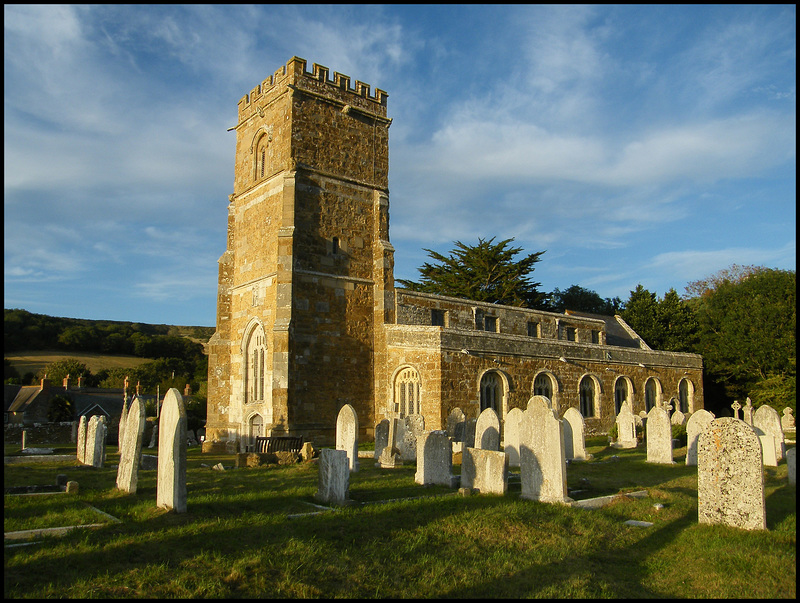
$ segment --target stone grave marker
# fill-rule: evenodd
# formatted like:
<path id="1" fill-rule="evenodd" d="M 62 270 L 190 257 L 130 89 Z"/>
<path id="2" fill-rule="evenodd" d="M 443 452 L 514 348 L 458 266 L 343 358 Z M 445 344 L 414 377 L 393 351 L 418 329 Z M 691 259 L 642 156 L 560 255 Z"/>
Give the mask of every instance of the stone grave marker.
<path id="1" fill-rule="evenodd" d="M 125 434 L 122 447 L 120 451 L 120 460 L 117 475 L 116 485 L 119 490 L 129 493 L 135 493 L 137 489 L 139 464 L 141 460 L 146 419 L 144 401 L 138 396 L 134 396 L 126 415 L 126 426 L 120 429 L 121 434 L 123 429 Z"/>
<path id="2" fill-rule="evenodd" d="M 796 447 L 793 447 L 787 450 L 786 456 L 788 475 L 788 484 L 796 486 Z"/>
<path id="3" fill-rule="evenodd" d="M 585 448 L 585 427 L 583 417 L 576 408 L 571 407 L 566 410 L 562 419 L 564 435 L 565 451 L 565 458 L 569 460 L 584 461 L 589 458 Z"/>
<path id="4" fill-rule="evenodd" d="M 698 439 L 700 435 L 708 426 L 715 417 L 712 413 L 704 409 L 700 409 L 692 414 L 688 420 L 686 425 L 687 437 L 687 452 L 685 462 L 686 465 L 697 466 L 697 451 Z"/>
<path id="5" fill-rule="evenodd" d="M 356 412 L 353 406 L 349 404 L 345 404 L 340 410 L 337 417 L 336 428 L 336 450 L 344 450 L 347 454 L 349 469 L 352 473 L 358 471 L 358 420 Z"/>
<path id="6" fill-rule="evenodd" d="M 474 447 L 475 445 L 476 426 L 477 420 L 476 418 L 469 418 L 465 420 L 464 424 L 463 443 L 463 448 L 470 447 Z"/>
<path id="7" fill-rule="evenodd" d="M 178 513 L 185 513 L 187 508 L 186 466 L 187 440 L 187 416 L 182 396 L 177 388 L 170 388 L 165 397 L 160 411 L 159 422 L 158 460 L 157 479 L 157 507 L 170 509 Z"/>
<path id="8" fill-rule="evenodd" d="M 101 415 L 94 415 L 89 419 L 87 430 L 86 443 L 85 464 L 100 468 L 104 466 L 105 454 L 106 428 L 107 428 L 106 417 Z"/>
<path id="9" fill-rule="evenodd" d="M 630 402 L 624 401 L 619 413 L 616 418 L 617 432 L 617 439 L 614 446 L 620 448 L 636 448 L 638 443 L 636 436 L 636 425 L 635 418 L 632 412 Z"/>
<path id="10" fill-rule="evenodd" d="M 793 416 L 793 409 L 790 407 L 786 407 L 783 412 L 783 416 L 781 418 L 781 426 L 784 432 L 789 431 L 793 431 L 796 429 L 795 424 L 795 420 Z"/>
<path id="11" fill-rule="evenodd" d="M 459 442 L 463 441 L 464 433 L 464 427 L 465 417 L 464 413 L 460 408 L 456 407 L 448 414 L 446 421 L 446 429 L 447 435 L 455 441 Z"/>
<path id="12" fill-rule="evenodd" d="M 751 427 L 758 437 L 761 443 L 762 459 L 763 465 L 765 466 L 778 467 L 778 461 L 774 438 L 769 434 L 765 433 L 760 427 L 752 426 Z"/>
<path id="13" fill-rule="evenodd" d="M 748 425 L 753 426 L 754 414 L 754 410 L 751 399 L 748 396 L 744 407 L 742 407 L 743 413 L 743 419 Z"/>
<path id="14" fill-rule="evenodd" d="M 687 420 L 686 416 L 683 412 L 678 409 L 671 415 L 670 421 L 672 425 L 685 425 Z"/>
<path id="15" fill-rule="evenodd" d="M 415 483 L 422 485 L 443 485 L 449 487 L 455 487 L 458 482 L 458 477 L 452 474 L 452 443 L 446 432 L 441 430 L 436 430 L 422 433 L 417 440 L 418 445 L 417 458 L 417 467 L 415 475 Z"/>
<path id="16" fill-rule="evenodd" d="M 702 524 L 721 524 L 749 530 L 766 529 L 764 481 L 761 446 L 755 431 L 743 421 L 729 417 L 715 418 L 700 435 L 698 442 L 698 522 Z"/>
<path id="17" fill-rule="evenodd" d="M 417 447 L 417 439 L 425 430 L 424 416 L 417 414 L 413 414 L 405 417 L 398 422 L 398 427 L 396 441 L 396 445 L 402 459 L 408 461 L 416 461 Z"/>
<path id="18" fill-rule="evenodd" d="M 124 432 L 126 425 L 126 420 L 129 410 L 129 404 L 127 396 L 123 396 L 123 405 L 120 417 L 118 428 L 118 450 L 122 451 L 124 443 Z"/>
<path id="19" fill-rule="evenodd" d="M 350 461 L 346 450 L 338 449 L 321 449 L 318 463 L 318 489 L 315 495 L 316 500 L 330 504 L 344 504 L 348 501 L 350 472 Z"/>
<path id="20" fill-rule="evenodd" d="M 83 415 L 79 418 L 77 438 L 77 459 L 80 463 L 85 464 L 86 441 L 87 431 L 87 417 Z"/>
<path id="21" fill-rule="evenodd" d="M 529 401 L 522 420 L 520 438 L 520 460 L 521 498 L 546 502 L 568 502 L 566 476 L 566 467 L 563 425 L 549 405 L 546 396 L 533 396 Z"/>
<path id="22" fill-rule="evenodd" d="M 774 446 L 778 462 L 785 457 L 785 441 L 779 413 L 769 405 L 764 404 L 754 412 L 752 425 L 759 428 L 774 439 Z"/>
<path id="23" fill-rule="evenodd" d="M 500 423 L 496 412 L 491 408 L 486 408 L 481 412 L 476 423 L 475 432 L 475 448 L 479 448 L 485 450 L 491 450 L 500 451 Z"/>
<path id="24" fill-rule="evenodd" d="M 376 465 L 382 468 L 394 468 L 402 466 L 403 462 L 400 452 L 397 446 L 397 434 L 400 421 L 396 418 L 392 418 L 387 421 L 388 427 L 387 442 L 383 449 Z"/>
<path id="25" fill-rule="evenodd" d="M 508 461 L 505 452 L 466 447 L 463 451 L 460 486 L 465 489 L 474 489 L 483 494 L 505 494 L 508 486 Z"/>
<path id="26" fill-rule="evenodd" d="M 519 451 L 521 422 L 523 418 L 523 411 L 519 408 L 513 408 L 507 414 L 505 419 L 504 440 L 504 449 L 507 456 L 509 467 L 519 467 L 520 463 Z"/>
<path id="27" fill-rule="evenodd" d="M 374 434 L 375 445 L 374 454 L 374 459 L 377 461 L 389 441 L 389 419 L 384 419 L 376 424 Z"/>
<path id="28" fill-rule="evenodd" d="M 666 464 L 674 464 L 673 455 L 671 425 L 670 416 L 667 410 L 658 406 L 654 406 L 648 413 L 646 435 L 647 462 L 651 463 Z"/>

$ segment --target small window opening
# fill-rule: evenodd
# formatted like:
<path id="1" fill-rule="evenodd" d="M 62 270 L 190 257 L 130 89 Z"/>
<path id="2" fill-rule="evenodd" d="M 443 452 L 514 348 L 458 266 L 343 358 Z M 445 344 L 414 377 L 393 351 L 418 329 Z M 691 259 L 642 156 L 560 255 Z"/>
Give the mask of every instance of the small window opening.
<path id="1" fill-rule="evenodd" d="M 332 242 L 332 251 L 333 255 L 338 253 L 340 248 L 339 244 L 339 240 L 338 237 L 333 237 Z"/>
<path id="2" fill-rule="evenodd" d="M 485 331 L 493 332 L 497 332 L 497 317 L 491 316 L 485 316 L 484 321 L 484 327 Z"/>
<path id="3" fill-rule="evenodd" d="M 445 327 L 445 311 L 441 309 L 431 309 L 431 325 L 436 326 Z"/>
<path id="4" fill-rule="evenodd" d="M 537 322 L 531 321 L 527 323 L 527 331 L 529 337 L 540 337 L 540 324 Z"/>

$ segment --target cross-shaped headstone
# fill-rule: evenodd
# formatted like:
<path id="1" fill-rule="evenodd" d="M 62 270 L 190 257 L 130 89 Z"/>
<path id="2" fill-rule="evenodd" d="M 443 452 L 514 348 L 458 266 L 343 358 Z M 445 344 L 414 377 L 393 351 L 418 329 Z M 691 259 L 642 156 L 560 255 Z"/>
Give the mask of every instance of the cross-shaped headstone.
<path id="1" fill-rule="evenodd" d="M 739 410 L 742 406 L 737 402 L 739 401 L 733 401 L 735 402 L 731 406 L 734 412 L 734 418 L 739 419 Z"/>
<path id="2" fill-rule="evenodd" d="M 747 396 L 745 405 L 743 408 L 743 417 L 746 422 L 751 425 L 753 424 L 753 413 L 754 409 L 752 405 L 751 399 Z"/>

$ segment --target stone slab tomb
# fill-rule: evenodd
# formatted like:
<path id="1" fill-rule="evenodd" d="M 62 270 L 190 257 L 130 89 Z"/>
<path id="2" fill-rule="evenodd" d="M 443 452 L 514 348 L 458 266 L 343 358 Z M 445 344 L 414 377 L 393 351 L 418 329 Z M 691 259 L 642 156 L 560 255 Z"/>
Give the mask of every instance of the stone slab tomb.
<path id="1" fill-rule="evenodd" d="M 671 427 L 672 425 L 668 411 L 661 407 L 655 406 L 648 413 L 646 427 L 646 440 L 647 462 L 651 463 L 666 464 L 674 464 Z"/>
<path id="2" fill-rule="evenodd" d="M 177 388 L 170 388 L 165 397 L 161 408 L 159 420 L 158 464 L 157 477 L 157 507 L 166 508 L 178 513 L 186 513 L 187 505 L 186 467 L 187 439 L 187 417 L 182 396 Z"/>
<path id="3" fill-rule="evenodd" d="M 520 443 L 520 462 L 521 498 L 546 502 L 567 502 L 571 500 L 567 495 L 566 466 L 563 424 L 551 407 L 548 399 L 543 396 L 533 396 L 529 401 L 522 421 Z"/>
<path id="4" fill-rule="evenodd" d="M 120 460 L 117 473 L 116 487 L 123 492 L 133 493 L 137 491 L 139 465 L 141 460 L 146 420 L 144 403 L 138 395 L 134 397 L 126 413 L 125 426 L 120 428 L 120 433 L 124 433 L 123 443 L 120 449 Z"/>
<path id="5" fill-rule="evenodd" d="M 315 495 L 316 500 L 329 504 L 345 504 L 348 500 L 349 494 L 350 462 L 346 450 L 321 449 L 318 463 L 318 489 Z"/>
<path id="6" fill-rule="evenodd" d="M 685 465 L 697 466 L 697 451 L 698 439 L 701 434 L 715 418 L 714 414 L 704 409 L 700 409 L 692 414 L 689 418 L 686 424 L 687 438 L 687 452 L 685 460 Z"/>
<path id="7" fill-rule="evenodd" d="M 345 451 L 348 459 L 349 470 L 352 472 L 358 471 L 358 420 L 356 412 L 353 406 L 349 404 L 345 404 L 340 410 L 337 417 L 336 426 L 336 449 Z"/>
<path id="8" fill-rule="evenodd" d="M 702 524 L 721 524 L 748 530 L 761 530 L 766 528 L 764 481 L 761 446 L 758 437 L 752 428 L 743 421 L 730 417 L 721 417 L 713 420 L 698 438 L 698 522 Z"/>

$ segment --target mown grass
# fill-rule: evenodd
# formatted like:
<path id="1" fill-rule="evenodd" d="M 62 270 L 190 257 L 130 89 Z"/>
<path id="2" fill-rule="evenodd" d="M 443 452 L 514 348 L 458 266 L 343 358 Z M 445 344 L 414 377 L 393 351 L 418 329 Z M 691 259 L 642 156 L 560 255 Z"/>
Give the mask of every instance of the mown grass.
<path id="1" fill-rule="evenodd" d="M 684 449 L 676 452 L 676 466 L 647 465 L 644 449 L 613 451 L 600 440 L 588 442 L 595 459 L 568 467 L 568 484 L 577 499 L 646 488 L 649 498 L 620 497 L 603 509 L 587 510 L 522 500 L 513 475 L 507 496 L 476 495 L 463 497 L 443 487 L 422 487 L 414 484 L 414 465 L 378 471 L 370 459 L 361 459 L 360 470 L 350 478 L 351 505 L 320 513 L 313 498 L 317 485 L 316 463 L 219 471 L 209 468 L 219 462 L 232 468 L 233 457 L 203 455 L 194 447 L 188 454 L 188 512 L 181 515 L 155 508 L 155 471 L 140 472 L 138 494 L 126 496 L 114 489 L 116 457 L 111 447 L 106 469 L 83 468 L 72 462 L 5 466 L 5 486 L 54 482 L 57 472 L 81 484 L 75 498 L 123 520 L 102 528 L 72 532 L 61 538 L 38 538 L 39 544 L 6 549 L 4 563 L 5 597 L 173 598 L 332 597 L 387 598 L 445 597 L 450 598 L 796 598 L 796 488 L 788 486 L 786 465 L 765 469 L 768 532 L 756 532 L 697 524 L 696 468 L 682 466 Z M 627 518 L 652 522 L 649 528 L 625 526 Z"/>

